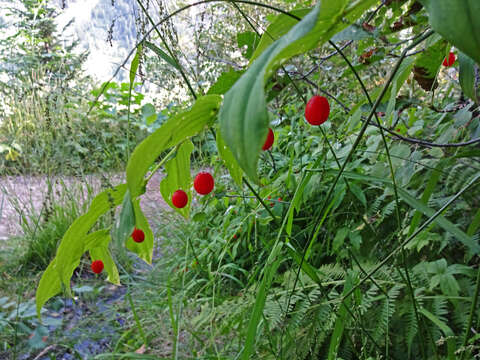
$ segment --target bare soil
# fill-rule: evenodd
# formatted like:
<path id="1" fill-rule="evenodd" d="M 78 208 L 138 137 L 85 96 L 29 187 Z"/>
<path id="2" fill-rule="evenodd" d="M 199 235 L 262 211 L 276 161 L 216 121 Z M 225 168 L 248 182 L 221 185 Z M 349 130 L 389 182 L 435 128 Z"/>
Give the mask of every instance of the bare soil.
<path id="1" fill-rule="evenodd" d="M 63 177 L 29 176 L 16 176 L 0 177 L 0 240 L 5 240 L 14 236 L 19 236 L 23 235 L 22 226 L 27 221 L 33 221 L 44 214 L 45 209 L 51 205 L 74 199 L 80 206 L 89 204 L 92 198 L 101 191 L 102 187 L 110 185 L 118 185 L 124 181 L 124 174 L 113 174 L 103 175 L 98 174 L 81 177 Z M 148 184 L 146 193 L 142 197 L 140 204 L 148 219 L 170 208 L 163 200 L 159 190 L 159 183 L 164 174 L 156 173 Z"/>

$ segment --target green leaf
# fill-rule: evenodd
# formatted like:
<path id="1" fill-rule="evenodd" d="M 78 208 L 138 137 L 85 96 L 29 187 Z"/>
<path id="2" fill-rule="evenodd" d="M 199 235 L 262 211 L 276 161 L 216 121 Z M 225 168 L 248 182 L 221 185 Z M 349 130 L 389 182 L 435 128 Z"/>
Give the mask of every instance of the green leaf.
<path id="1" fill-rule="evenodd" d="M 138 69 L 141 57 L 142 47 L 140 43 L 137 48 L 137 51 L 131 63 L 130 71 L 129 75 L 130 83 L 130 88 L 132 88 L 134 83 L 136 74 Z"/>
<path id="2" fill-rule="evenodd" d="M 208 95 L 199 98 L 190 110 L 175 116 L 169 119 L 159 128 L 139 144 L 133 152 L 127 165 L 127 181 L 131 196 L 135 198 L 139 195 L 144 192 L 144 176 L 160 155 L 167 149 L 177 145 L 186 139 L 197 134 L 207 126 L 211 125 L 216 117 L 221 100 L 220 95 Z"/>
<path id="3" fill-rule="evenodd" d="M 293 56 L 304 53 L 329 39 L 348 25 L 344 19 L 349 17 L 349 10 L 358 14 L 357 8 L 347 9 L 348 0 L 343 0 L 332 2 L 322 1 L 285 35 L 273 43 L 254 61 L 246 72 L 225 95 L 223 105 L 220 111 L 220 129 L 224 140 L 247 175 L 257 183 L 257 164 L 261 148 L 267 136 L 269 121 L 266 105 L 264 88 L 267 80 L 281 64 Z M 363 6 L 376 2 L 369 1 L 355 2 L 355 6 Z"/>
<path id="4" fill-rule="evenodd" d="M 143 231 L 145 235 L 144 241 L 140 243 L 136 243 L 131 237 L 127 238 L 126 243 L 126 248 L 130 251 L 135 253 L 142 259 L 149 264 L 153 263 L 152 262 L 154 239 L 154 235 L 149 223 L 140 206 L 140 199 L 133 202 L 133 207 L 135 215 L 135 226 Z"/>
<path id="5" fill-rule="evenodd" d="M 333 333 L 332 333 L 329 347 L 328 356 L 328 360 L 332 360 L 337 359 L 337 355 L 338 351 L 343 335 L 346 324 L 347 326 L 348 315 L 346 307 L 350 305 L 351 301 L 351 297 L 349 297 L 341 303 L 339 312 L 338 312 Z M 342 294 L 343 295 L 347 293 L 352 289 L 353 285 L 353 277 L 352 273 L 348 273 L 345 282 L 344 288 Z"/>
<path id="6" fill-rule="evenodd" d="M 39 319 L 41 316 L 41 309 L 46 302 L 51 298 L 61 292 L 61 281 L 56 268 L 56 259 L 54 258 L 50 263 L 47 268 L 43 273 L 36 291 L 36 296 L 35 294 L 36 302 L 37 315 Z"/>
<path id="7" fill-rule="evenodd" d="M 125 194 L 119 219 L 117 224 L 115 228 L 115 239 L 117 243 L 122 243 L 129 237 L 133 230 L 135 225 L 135 215 L 133 207 L 132 200 L 130 196 L 130 192 L 127 190 Z"/>
<path id="8" fill-rule="evenodd" d="M 456 359 L 455 352 L 455 337 L 453 332 L 449 326 L 439 319 L 433 314 L 424 308 L 420 306 L 419 312 L 424 315 L 424 316 L 435 324 L 443 333 L 447 339 L 447 343 L 448 359 L 452 360 Z"/>
<path id="9" fill-rule="evenodd" d="M 242 70 L 240 71 L 230 70 L 230 71 L 222 73 L 218 79 L 217 79 L 216 83 L 211 86 L 207 93 L 207 95 L 215 94 L 222 95 L 228 91 L 242 75 L 246 71 Z"/>
<path id="10" fill-rule="evenodd" d="M 38 318 L 40 315 L 40 311 L 44 304 L 51 298 L 61 292 L 62 286 L 62 281 L 58 270 L 57 269 L 57 257 L 55 257 L 43 273 L 36 291 L 36 305 Z M 79 256 L 73 256 L 69 259 L 70 261 L 66 270 L 66 276 L 70 279 L 75 268 L 79 265 L 81 256 L 84 252 L 97 247 L 107 247 L 110 240 L 109 229 L 105 229 L 103 230 L 97 231 L 87 235 L 77 242 L 81 242 L 85 245 Z M 112 279 L 116 280 L 114 276 Z"/>
<path id="11" fill-rule="evenodd" d="M 89 250 L 92 261 L 97 260 L 102 260 L 103 264 L 104 264 L 104 268 L 108 275 L 107 280 L 116 285 L 120 285 L 120 280 L 118 271 L 114 261 L 107 246 L 100 246 L 92 248 L 90 251 Z"/>
<path id="12" fill-rule="evenodd" d="M 475 86 L 475 64 L 474 60 L 469 57 L 460 51 L 458 55 L 459 67 L 459 80 L 463 93 L 471 99 L 476 103 L 480 101 L 479 95 Z"/>
<path id="13" fill-rule="evenodd" d="M 480 1 L 476 0 L 419 0 L 426 8 L 429 15 L 429 21 L 433 29 L 440 34 L 457 48 L 475 61 L 480 64 L 480 18 L 476 15 L 480 13 Z"/>
<path id="14" fill-rule="evenodd" d="M 145 45 L 145 46 L 154 52 L 162 59 L 172 66 L 173 67 L 178 70 L 180 70 L 179 66 L 175 60 L 166 53 L 160 48 L 154 44 L 146 40 Z"/>
<path id="15" fill-rule="evenodd" d="M 167 176 L 163 178 L 160 184 L 160 191 L 166 203 L 176 211 L 186 218 L 188 218 L 192 198 L 191 189 L 190 156 L 194 148 L 192 141 L 185 141 L 178 149 L 175 157 L 169 160 L 165 165 L 165 171 Z M 188 197 L 188 202 L 186 206 L 180 209 L 173 206 L 171 199 L 173 193 L 178 190 L 182 190 L 186 192 Z"/>
<path id="16" fill-rule="evenodd" d="M 292 17 L 285 14 L 279 14 L 272 22 L 267 28 L 262 36 L 258 45 L 253 55 L 250 60 L 250 64 L 258 57 L 276 40 L 287 33 L 290 29 L 298 23 L 298 20 Z M 299 18 L 302 18 L 310 12 L 313 8 L 307 8 L 305 9 L 299 9 L 293 10 L 289 13 Z"/>
<path id="17" fill-rule="evenodd" d="M 424 205 L 428 204 L 428 201 L 433 193 L 442 173 L 441 172 L 443 166 L 439 165 L 434 170 L 433 168 L 428 179 L 427 185 L 424 191 L 420 200 Z M 418 226 L 421 220 L 422 212 L 417 209 L 411 221 L 408 235 L 410 235 L 414 232 Z"/>
<path id="18" fill-rule="evenodd" d="M 480 245 L 472 237 L 468 235 L 440 214 L 433 222 L 452 235 L 474 254 L 480 253 Z M 401 199 L 414 208 L 429 217 L 433 215 L 435 211 L 414 197 L 407 191 L 397 186 L 398 193 Z M 389 187 L 394 187 L 390 180 L 372 176 L 368 176 L 350 172 L 343 172 L 344 177 L 360 180 L 369 183 L 373 181 L 384 183 Z"/>
<path id="19" fill-rule="evenodd" d="M 235 158 L 230 150 L 226 145 L 222 138 L 220 130 L 216 132 L 216 137 L 218 153 L 224 161 L 225 165 L 229 171 L 232 178 L 237 185 L 241 186 L 242 182 L 243 172 Z"/>
<path id="20" fill-rule="evenodd" d="M 259 42 L 259 36 L 254 32 L 249 31 L 241 33 L 237 33 L 237 43 L 240 49 L 244 46 L 247 46 L 246 50 L 242 53 L 243 56 L 248 59 L 251 57 L 256 47 Z"/>
<path id="21" fill-rule="evenodd" d="M 97 221 L 99 217 L 120 204 L 124 197 L 127 190 L 126 184 L 122 184 L 110 189 L 105 190 L 94 198 L 87 213 L 76 219 L 66 232 L 59 245 L 56 255 L 56 268 L 59 275 L 69 294 L 70 294 L 70 280 L 73 270 L 71 269 L 72 259 L 80 259 L 84 251 L 86 235 L 87 233 Z"/>

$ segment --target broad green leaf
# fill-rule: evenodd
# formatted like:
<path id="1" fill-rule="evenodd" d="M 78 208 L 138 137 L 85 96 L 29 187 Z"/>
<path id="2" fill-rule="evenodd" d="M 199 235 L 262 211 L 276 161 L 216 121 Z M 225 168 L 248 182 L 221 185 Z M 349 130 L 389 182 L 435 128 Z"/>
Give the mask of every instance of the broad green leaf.
<path id="1" fill-rule="evenodd" d="M 42 275 L 36 293 L 36 305 L 38 318 L 40 315 L 40 311 L 44 304 L 51 298 L 61 292 L 62 286 L 62 282 L 56 267 L 57 258 L 54 258 Z M 109 229 L 105 229 L 91 233 L 86 236 L 82 239 L 84 246 L 80 256 L 71 257 L 70 261 L 71 261 L 66 270 L 69 279 L 70 279 L 75 268 L 79 265 L 81 257 L 83 253 L 96 247 L 107 247 L 110 240 Z"/>
<path id="2" fill-rule="evenodd" d="M 480 102 L 480 94 L 478 94 L 479 89 L 475 89 L 475 62 L 469 57 L 461 52 L 460 51 L 458 55 L 459 67 L 459 80 L 463 93 L 475 102 Z"/>
<path id="3" fill-rule="evenodd" d="M 169 119 L 158 129 L 150 135 L 138 145 L 132 154 L 127 165 L 127 181 L 132 199 L 136 197 L 144 192 L 144 176 L 160 155 L 167 149 L 177 145 L 184 140 L 197 134 L 213 122 L 216 117 L 221 100 L 220 95 L 208 95 L 199 98 L 190 110 L 175 116 Z"/>
<path id="4" fill-rule="evenodd" d="M 107 246 L 98 246 L 93 248 L 89 250 L 92 261 L 97 260 L 101 260 L 104 264 L 104 268 L 108 275 L 107 280 L 116 285 L 120 285 L 120 280 L 118 271 L 114 261 Z"/>
<path id="5" fill-rule="evenodd" d="M 262 36 L 258 45 L 250 60 L 250 64 L 254 60 L 261 55 L 261 53 L 276 40 L 287 33 L 290 29 L 298 23 L 298 20 L 291 16 L 284 14 L 279 14 L 271 24 L 267 28 Z M 307 8 L 305 9 L 299 9 L 293 10 L 289 13 L 299 18 L 302 18 L 310 12 L 313 8 Z"/>
<path id="6" fill-rule="evenodd" d="M 133 230 L 135 225 L 135 215 L 132 200 L 130 196 L 130 192 L 127 190 L 125 194 L 119 218 L 115 228 L 115 240 L 118 244 L 122 243 L 129 237 Z"/>
<path id="7" fill-rule="evenodd" d="M 231 70 L 230 71 L 222 73 L 215 83 L 211 86 L 207 93 L 208 95 L 215 94 L 222 95 L 228 91 L 242 75 L 244 72 L 243 70 L 239 71 Z"/>
<path id="8" fill-rule="evenodd" d="M 61 292 L 61 281 L 56 268 L 56 259 L 54 258 L 50 263 L 47 268 L 43 273 L 36 291 L 36 305 L 37 315 L 39 319 L 41 316 L 41 309 L 46 302 L 51 298 Z"/>
<path id="9" fill-rule="evenodd" d="M 180 69 L 179 66 L 175 60 L 160 48 L 154 44 L 146 40 L 145 45 L 145 46 L 154 52 L 162 59 L 172 66 L 173 67 L 178 70 Z"/>
<path id="10" fill-rule="evenodd" d="M 120 204 L 127 190 L 126 184 L 122 184 L 110 189 L 105 190 L 94 198 L 89 208 L 88 212 L 76 219 L 66 232 L 59 245 L 56 255 L 56 268 L 60 277 L 70 295 L 70 289 L 71 267 L 72 259 L 80 259 L 84 251 L 85 243 L 85 239 L 88 232 L 97 221 L 99 217 Z"/>
<path id="11" fill-rule="evenodd" d="M 163 178 L 160 184 L 160 191 L 166 203 L 176 211 L 186 218 L 188 218 L 192 198 L 191 187 L 190 157 L 194 147 L 192 142 L 188 140 L 181 144 L 178 149 L 174 158 L 170 159 L 165 165 L 165 171 L 167 175 Z M 173 193 L 178 190 L 182 190 L 186 192 L 188 197 L 188 204 L 183 208 L 179 209 L 173 206 L 171 199 Z"/>
<path id="12" fill-rule="evenodd" d="M 429 17 L 429 21 L 433 29 L 440 34 L 462 52 L 480 64 L 480 18 L 476 15 L 480 13 L 480 1 L 476 0 L 419 0 L 426 7 Z"/>
<path id="13" fill-rule="evenodd" d="M 261 148 L 267 136 L 269 121 L 266 105 L 264 88 L 267 80 L 279 66 L 293 56 L 304 53 L 329 39 L 348 25 L 344 18 L 352 20 L 349 11 L 357 13 L 358 8 L 373 4 L 375 1 L 354 2 L 355 8 L 348 8 L 349 0 L 334 1 L 320 1 L 311 12 L 307 15 L 286 34 L 272 44 L 254 61 L 246 72 L 225 95 L 224 100 L 220 113 L 220 128 L 223 138 L 247 176 L 258 183 L 257 170 L 257 164 Z"/>
<path id="14" fill-rule="evenodd" d="M 229 171 L 232 178 L 237 184 L 237 185 L 241 186 L 243 173 L 241 169 L 229 148 L 225 144 L 221 136 L 221 132 L 217 130 L 216 135 L 217 147 L 219 154 L 224 161 L 225 165 Z"/>
<path id="15" fill-rule="evenodd" d="M 129 76 L 130 82 L 130 88 L 132 88 L 134 83 L 136 74 L 139 66 L 141 55 L 142 50 L 142 46 L 140 43 L 137 47 L 137 51 L 133 59 L 131 64 Z"/>
<path id="16" fill-rule="evenodd" d="M 146 217 L 141 209 L 140 204 L 140 199 L 137 199 L 133 204 L 135 215 L 135 219 L 136 221 L 135 226 L 143 231 L 145 235 L 145 240 L 141 243 L 135 243 L 130 236 L 126 241 L 126 248 L 130 251 L 135 253 L 142 259 L 149 264 L 151 264 L 152 260 L 154 240 L 154 235 Z"/>

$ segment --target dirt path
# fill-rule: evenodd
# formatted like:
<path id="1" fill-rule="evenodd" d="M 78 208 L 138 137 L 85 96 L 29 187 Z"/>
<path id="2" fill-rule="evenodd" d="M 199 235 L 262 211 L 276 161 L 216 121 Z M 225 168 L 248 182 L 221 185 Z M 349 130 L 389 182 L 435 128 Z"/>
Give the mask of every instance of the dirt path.
<path id="1" fill-rule="evenodd" d="M 108 184 L 117 185 L 124 181 L 124 174 L 109 174 L 107 178 L 100 175 L 90 175 L 83 178 L 71 177 L 58 177 L 48 178 L 44 176 L 12 176 L 0 178 L 0 241 L 23 234 L 22 226 L 26 225 L 25 221 L 31 221 L 39 218 L 50 204 L 62 204 L 73 199 L 78 204 L 88 204 L 93 196 L 99 193 L 103 187 Z M 153 176 L 148 185 L 146 194 L 142 196 L 141 205 L 147 217 L 156 214 L 169 208 L 162 198 L 159 191 L 159 183 L 163 175 L 158 173 Z M 52 194 L 49 199 L 48 193 Z"/>

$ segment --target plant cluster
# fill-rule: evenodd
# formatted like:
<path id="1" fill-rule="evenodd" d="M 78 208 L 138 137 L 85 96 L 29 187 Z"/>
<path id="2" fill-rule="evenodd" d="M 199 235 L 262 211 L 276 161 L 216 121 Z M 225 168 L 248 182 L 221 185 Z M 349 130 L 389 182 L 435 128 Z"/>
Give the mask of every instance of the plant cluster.
<path id="1" fill-rule="evenodd" d="M 203 97 L 195 92 L 187 72 L 175 57 L 163 57 L 182 78 L 194 99 L 192 107 L 173 115 L 135 147 L 126 164 L 126 183 L 97 194 L 87 211 L 69 227 L 39 284 L 36 296 L 38 312 L 55 294 L 70 293 L 70 278 L 85 252 L 106 271 L 109 281 L 118 284 L 120 279 L 109 244 L 113 240 L 151 264 L 154 244 L 153 232 L 139 202 L 154 172 L 165 170 L 159 189 L 167 205 L 187 220 L 171 242 L 175 251 L 162 262 L 166 289 L 156 290 L 166 301 L 159 301 L 171 322 L 174 357 L 292 359 L 470 358 L 478 354 L 480 271 L 478 266 L 480 215 L 479 206 L 479 82 L 480 44 L 474 35 L 480 28 L 479 21 L 465 14 L 480 10 L 480 5 L 442 0 L 402 1 L 321 1 L 313 6 L 303 2 L 289 12 L 260 3 L 246 3 L 278 11 L 262 32 L 237 2 L 228 2 L 260 38 L 253 36 L 237 41 L 251 50 L 244 53 L 249 63 L 243 70 L 225 72 Z M 215 171 L 191 177 L 192 139 L 211 133 L 220 161 L 211 160 Z M 115 227 L 92 230 L 100 216 L 117 207 L 121 208 Z M 130 93 L 145 52 L 146 42 L 140 42 L 130 66 Z M 136 313 L 135 322 L 146 348 L 153 337 L 145 336 Z M 180 336 L 189 333 L 188 350 L 179 351 Z M 141 229 L 143 242 L 135 241 L 137 229 Z M 152 22 L 152 31 L 162 26 Z M 192 195 L 192 186 L 200 196 Z"/>

